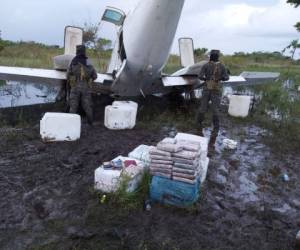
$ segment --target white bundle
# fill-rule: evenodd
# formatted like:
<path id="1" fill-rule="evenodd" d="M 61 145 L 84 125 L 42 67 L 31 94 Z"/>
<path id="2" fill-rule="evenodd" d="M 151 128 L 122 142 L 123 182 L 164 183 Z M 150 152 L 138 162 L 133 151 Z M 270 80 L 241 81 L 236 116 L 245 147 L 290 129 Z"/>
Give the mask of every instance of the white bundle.
<path id="1" fill-rule="evenodd" d="M 150 174 L 154 176 L 165 177 L 163 178 L 171 179 L 172 175 L 173 174 L 168 174 L 160 172 L 150 170 Z"/>
<path id="2" fill-rule="evenodd" d="M 191 180 L 195 180 L 196 178 L 194 174 L 193 175 L 178 173 L 173 173 L 173 177 L 185 178 L 186 179 Z"/>
<path id="3" fill-rule="evenodd" d="M 197 152 L 193 152 L 185 150 L 182 150 L 182 151 L 175 153 L 173 153 L 173 156 L 177 158 L 181 158 L 191 160 L 195 160 L 198 156 L 199 158 L 199 153 Z"/>
<path id="4" fill-rule="evenodd" d="M 173 170 L 174 174 L 175 173 L 190 174 L 193 175 L 197 172 L 194 170 L 186 169 L 174 167 Z"/>
<path id="5" fill-rule="evenodd" d="M 173 179 L 174 180 L 190 184 L 192 184 L 192 185 L 196 183 L 196 180 L 191 180 L 184 178 L 174 176 Z"/>
<path id="6" fill-rule="evenodd" d="M 158 156 L 162 156 L 171 157 L 171 153 L 169 152 L 165 152 L 167 151 L 160 150 L 156 148 L 152 148 L 151 150 L 150 148 L 149 155 L 150 153 L 150 158 L 155 155 Z"/>
<path id="7" fill-rule="evenodd" d="M 150 169 L 151 167 L 154 168 L 160 168 L 167 169 L 171 169 L 174 167 L 171 165 L 157 164 L 151 163 L 150 165 Z"/>
<path id="8" fill-rule="evenodd" d="M 184 159 L 182 158 L 172 157 L 172 159 L 174 162 L 175 163 L 190 165 L 194 165 L 193 166 L 198 164 L 198 159 L 192 160 Z"/>
<path id="9" fill-rule="evenodd" d="M 197 166 L 198 165 L 192 165 L 186 164 L 176 163 L 175 162 L 174 167 L 179 168 L 191 170 L 196 170 Z"/>
<path id="10" fill-rule="evenodd" d="M 200 143 L 198 142 L 189 141 L 183 140 L 178 140 L 177 143 L 183 147 L 183 150 L 195 152 L 199 152 L 199 151 L 201 147 Z"/>
<path id="11" fill-rule="evenodd" d="M 168 161 L 173 163 L 173 160 L 171 156 L 167 156 L 155 155 L 150 155 L 151 162 L 155 160 L 164 161 Z"/>
<path id="12" fill-rule="evenodd" d="M 163 142 L 161 143 L 175 144 L 177 143 L 177 140 L 173 138 L 166 138 L 160 142 Z"/>
<path id="13" fill-rule="evenodd" d="M 172 169 L 157 168 L 152 167 L 151 166 L 150 171 L 155 172 L 157 172 L 167 174 L 172 174 Z"/>
<path id="14" fill-rule="evenodd" d="M 160 142 L 159 144 L 158 142 L 157 149 L 159 150 L 168 152 L 172 153 L 176 153 L 182 151 L 183 149 L 183 147 L 179 144 L 174 144 L 162 142 Z"/>
<path id="15" fill-rule="evenodd" d="M 173 165 L 173 161 L 169 160 L 161 160 L 151 159 L 151 161 L 149 162 L 156 164 L 171 165 Z"/>

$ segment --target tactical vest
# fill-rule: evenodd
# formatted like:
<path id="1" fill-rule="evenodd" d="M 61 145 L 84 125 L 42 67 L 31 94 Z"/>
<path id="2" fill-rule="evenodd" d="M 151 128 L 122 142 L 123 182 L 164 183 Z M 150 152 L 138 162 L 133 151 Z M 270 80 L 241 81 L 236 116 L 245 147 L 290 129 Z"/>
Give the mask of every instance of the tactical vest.
<path id="1" fill-rule="evenodd" d="M 213 74 L 211 79 L 206 81 L 207 89 L 212 90 L 220 90 L 220 82 L 219 78 L 220 70 L 220 63 L 218 62 L 214 63 L 216 62 L 210 62 L 208 63 L 213 64 L 214 70 L 213 69 Z"/>
<path id="2" fill-rule="evenodd" d="M 80 63 L 78 63 L 72 67 L 71 73 L 69 79 L 70 86 L 73 87 L 79 82 L 85 82 L 90 86 L 92 78 L 91 73 L 91 71 L 89 67 L 84 65 Z"/>

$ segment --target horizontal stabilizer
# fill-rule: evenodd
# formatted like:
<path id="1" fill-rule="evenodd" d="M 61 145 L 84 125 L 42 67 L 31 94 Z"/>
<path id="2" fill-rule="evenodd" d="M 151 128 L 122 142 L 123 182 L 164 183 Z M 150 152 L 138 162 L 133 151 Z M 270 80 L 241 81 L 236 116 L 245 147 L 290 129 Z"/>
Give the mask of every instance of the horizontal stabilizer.
<path id="1" fill-rule="evenodd" d="M 66 72 L 54 70 L 44 69 L 23 68 L 19 67 L 12 67 L 0 66 L 0 79 L 2 80 L 25 81 L 29 82 L 50 83 L 60 83 L 66 80 Z M 101 84 L 105 81 L 113 81 L 113 79 L 111 75 L 103 74 L 98 74 L 98 78 L 93 82 Z"/>
<path id="2" fill-rule="evenodd" d="M 194 76 L 166 76 L 162 77 L 163 86 L 168 87 L 184 86 L 193 85 L 197 85 L 199 88 L 203 82 L 204 83 L 205 82 L 199 80 L 198 77 Z M 230 76 L 230 79 L 226 82 L 223 83 L 226 85 L 237 85 L 235 84 L 243 83 L 243 84 L 247 81 L 241 76 Z"/>
<path id="3" fill-rule="evenodd" d="M 193 84 L 197 83 L 197 78 L 194 77 L 192 80 L 190 77 L 172 76 L 164 76 L 166 77 L 162 77 L 162 82 L 165 87 L 173 87 L 180 86 L 195 85 Z M 198 82 L 200 83 L 199 79 Z"/>
<path id="4" fill-rule="evenodd" d="M 263 81 L 274 80 L 280 77 L 280 73 L 276 72 L 244 72 L 240 74 L 242 75 L 240 76 L 244 77 L 247 81 Z"/>

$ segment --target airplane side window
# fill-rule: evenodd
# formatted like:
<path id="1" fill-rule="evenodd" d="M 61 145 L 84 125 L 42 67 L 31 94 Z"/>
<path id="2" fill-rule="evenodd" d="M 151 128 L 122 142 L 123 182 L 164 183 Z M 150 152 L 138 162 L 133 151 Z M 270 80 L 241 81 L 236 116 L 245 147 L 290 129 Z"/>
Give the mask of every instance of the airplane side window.
<path id="1" fill-rule="evenodd" d="M 102 20 L 105 21 L 110 22 L 118 26 L 122 25 L 125 18 L 125 15 L 120 12 L 116 10 L 110 9 L 106 9 L 103 15 Z"/>

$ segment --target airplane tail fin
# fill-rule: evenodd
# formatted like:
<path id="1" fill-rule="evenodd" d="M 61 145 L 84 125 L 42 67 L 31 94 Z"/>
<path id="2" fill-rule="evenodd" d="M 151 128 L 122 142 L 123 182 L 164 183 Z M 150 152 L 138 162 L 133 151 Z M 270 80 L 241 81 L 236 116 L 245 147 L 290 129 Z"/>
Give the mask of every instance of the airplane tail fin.
<path id="1" fill-rule="evenodd" d="M 65 27 L 64 42 L 64 54 L 67 55 L 76 55 L 76 46 L 78 45 L 82 45 L 83 41 L 83 29 L 78 27 L 71 26 L 67 26 Z"/>
<path id="2" fill-rule="evenodd" d="M 65 27 L 64 44 L 64 55 L 55 56 L 53 59 L 54 69 L 59 70 L 67 70 L 72 60 L 76 54 L 76 47 L 77 45 L 81 45 L 83 42 L 83 29 L 78 27 L 68 26 Z"/>
<path id="3" fill-rule="evenodd" d="M 194 48 L 193 39 L 191 38 L 180 38 L 179 41 L 179 49 L 180 53 L 181 65 L 183 67 L 187 67 L 191 66 L 195 64 L 194 52 Z"/>

